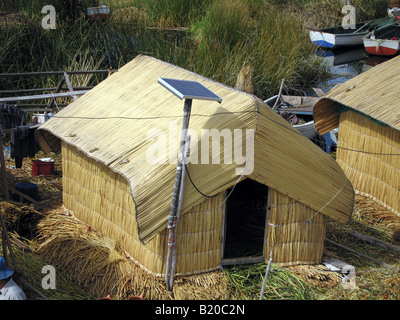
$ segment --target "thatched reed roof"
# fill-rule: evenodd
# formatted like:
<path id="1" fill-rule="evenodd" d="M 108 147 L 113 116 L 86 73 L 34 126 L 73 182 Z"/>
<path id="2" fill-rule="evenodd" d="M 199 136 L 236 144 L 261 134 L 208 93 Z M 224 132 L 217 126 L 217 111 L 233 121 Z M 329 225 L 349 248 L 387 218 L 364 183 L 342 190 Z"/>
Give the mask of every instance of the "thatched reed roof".
<path id="1" fill-rule="evenodd" d="M 383 123 L 397 130 L 400 130 L 400 110 L 399 91 L 398 87 L 400 82 L 400 56 L 380 64 L 361 74 L 341 84 L 337 85 L 322 99 L 314 106 L 314 114 L 315 126 L 319 133 L 323 134 L 337 127 L 339 123 L 338 111 L 341 105 L 348 107 L 369 117 L 376 121 Z"/>
<path id="2" fill-rule="evenodd" d="M 248 177 L 279 191 L 325 215 L 342 222 L 347 222 L 352 212 L 354 196 L 352 185 L 334 160 L 309 140 L 297 132 L 284 120 L 256 97 L 215 82 L 183 69 L 148 56 L 139 56 L 64 109 L 35 132 L 44 152 L 60 152 L 60 139 L 82 151 L 86 156 L 102 163 L 123 176 L 129 183 L 136 210 L 140 239 L 145 243 L 166 227 L 176 172 L 176 164 L 167 160 L 161 164 L 150 164 L 146 157 L 147 152 L 154 146 L 154 141 L 147 136 L 152 128 L 167 134 L 167 157 L 170 153 L 176 158 L 178 141 L 182 124 L 183 102 L 158 84 L 159 77 L 198 81 L 223 99 L 222 103 L 194 99 L 189 128 L 198 135 L 200 153 L 201 129 L 228 129 L 233 134 L 235 129 L 243 130 L 242 140 L 234 140 L 235 145 L 243 143 L 247 150 L 254 150 L 254 169 Z M 224 147 L 220 147 L 221 164 L 205 164 L 199 159 L 199 164 L 189 163 L 188 167 L 192 179 L 199 190 L 208 195 L 213 195 L 234 185 L 240 177 L 235 170 L 244 166 L 233 160 L 230 164 L 224 161 Z M 182 212 L 186 212 L 203 201 L 204 197 L 187 181 L 185 190 Z M 255 138 L 246 143 L 246 129 L 255 129 Z M 170 143 L 169 130 L 176 125 L 178 133 Z M 213 145 L 210 140 L 210 154 Z"/>

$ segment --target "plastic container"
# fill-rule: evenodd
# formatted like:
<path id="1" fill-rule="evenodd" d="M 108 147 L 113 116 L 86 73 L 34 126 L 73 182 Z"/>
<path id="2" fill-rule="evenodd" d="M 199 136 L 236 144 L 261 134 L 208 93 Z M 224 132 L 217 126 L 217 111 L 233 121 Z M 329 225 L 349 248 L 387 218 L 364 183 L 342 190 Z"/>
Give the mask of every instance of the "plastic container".
<path id="1" fill-rule="evenodd" d="M 40 160 L 33 160 L 32 163 L 32 175 L 36 176 L 43 175 L 53 175 L 54 173 L 54 161 L 45 161 L 38 159 Z"/>
<path id="2" fill-rule="evenodd" d="M 16 189 L 19 191 L 35 200 L 40 201 L 40 198 L 38 188 L 36 184 L 28 182 L 23 182 L 16 184 Z M 14 200 L 18 201 L 19 197 L 20 198 L 18 195 L 14 195 Z M 24 202 L 31 202 L 24 198 L 23 201 Z"/>

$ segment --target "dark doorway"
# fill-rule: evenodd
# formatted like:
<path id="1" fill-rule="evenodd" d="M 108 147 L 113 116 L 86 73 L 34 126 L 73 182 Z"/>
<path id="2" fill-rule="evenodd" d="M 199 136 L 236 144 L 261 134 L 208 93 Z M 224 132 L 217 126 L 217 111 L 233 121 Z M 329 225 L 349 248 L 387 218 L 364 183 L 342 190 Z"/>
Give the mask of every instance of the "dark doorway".
<path id="1" fill-rule="evenodd" d="M 230 195 L 231 189 L 228 190 L 229 197 L 226 204 L 226 209 L 225 216 L 226 220 L 225 229 L 225 236 L 224 259 L 229 259 L 242 257 L 259 256 L 263 256 L 263 252 L 265 231 L 265 223 L 267 210 L 268 196 L 268 187 L 251 179 L 247 179 L 238 183 Z"/>

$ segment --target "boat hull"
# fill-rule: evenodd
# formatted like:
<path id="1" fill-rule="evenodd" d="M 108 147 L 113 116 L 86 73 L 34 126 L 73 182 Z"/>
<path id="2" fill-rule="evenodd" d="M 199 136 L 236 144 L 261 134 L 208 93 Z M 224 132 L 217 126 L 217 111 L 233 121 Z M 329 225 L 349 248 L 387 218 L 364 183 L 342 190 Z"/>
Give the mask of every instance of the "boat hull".
<path id="1" fill-rule="evenodd" d="M 360 33 L 354 34 L 335 34 L 327 32 L 316 30 L 310 30 L 310 33 L 309 33 L 312 43 L 320 47 L 332 49 L 340 47 L 344 47 L 359 46 L 363 44 L 363 38 L 369 33 L 367 32 Z"/>
<path id="2" fill-rule="evenodd" d="M 299 131 L 302 135 L 310 139 L 314 138 L 316 134 L 315 126 L 314 125 L 314 121 L 310 121 L 303 124 L 297 125 L 293 125 L 293 127 Z"/>
<path id="3" fill-rule="evenodd" d="M 391 40 L 371 39 L 365 39 L 364 42 L 364 46 L 367 52 L 371 54 L 385 56 L 391 56 L 395 55 L 399 52 L 400 44 L 400 40 Z"/>
<path id="4" fill-rule="evenodd" d="M 281 98 L 282 102 L 286 102 L 295 105 L 294 109 L 298 109 L 298 111 L 294 111 L 293 109 L 290 109 L 290 112 L 294 112 L 296 114 L 300 116 L 312 115 L 312 111 L 306 110 L 302 107 L 308 108 L 312 107 L 320 98 L 316 97 L 288 96 L 283 95 Z M 317 133 L 314 124 L 314 120 L 299 124 L 293 124 L 292 126 L 297 130 L 303 135 L 310 139 L 314 139 Z M 271 107 L 274 105 L 278 96 L 276 95 L 264 101 L 264 102 Z"/>
<path id="5" fill-rule="evenodd" d="M 92 7 L 87 9 L 87 15 L 91 18 L 97 18 L 106 19 L 108 18 L 110 13 L 110 9 L 109 7 L 105 5 L 102 5 L 98 7 Z"/>
<path id="6" fill-rule="evenodd" d="M 369 53 L 374 55 L 387 56 L 391 56 L 395 55 L 399 52 L 400 38 L 400 23 L 396 22 L 374 30 L 369 36 L 364 37 L 363 42 L 365 50 Z"/>

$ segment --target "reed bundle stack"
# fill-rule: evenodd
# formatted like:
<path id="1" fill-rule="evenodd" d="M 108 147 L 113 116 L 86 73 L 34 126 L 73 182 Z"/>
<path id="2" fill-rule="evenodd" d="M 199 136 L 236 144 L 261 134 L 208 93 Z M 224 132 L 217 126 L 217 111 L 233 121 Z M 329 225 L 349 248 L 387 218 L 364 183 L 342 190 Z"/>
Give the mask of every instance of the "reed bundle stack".
<path id="1" fill-rule="evenodd" d="M 268 198 L 268 204 L 262 212 L 265 242 L 269 246 L 261 249 L 263 259 L 268 259 L 270 248 L 274 248 L 274 263 L 290 264 L 318 262 L 321 258 L 327 216 L 345 224 L 349 220 L 354 204 L 353 187 L 338 164 L 328 155 L 297 131 L 259 99 L 251 95 L 215 82 L 183 69 L 147 56 L 138 56 L 83 96 L 72 103 L 36 130 L 36 136 L 44 152 L 62 152 L 63 174 L 63 205 L 77 218 L 118 243 L 127 253 L 136 266 L 155 277 L 165 275 L 167 247 L 167 225 L 176 171 L 176 163 L 180 133 L 174 134 L 181 127 L 184 103 L 157 83 L 160 77 L 194 81 L 198 81 L 223 99 L 222 104 L 201 100 L 193 100 L 189 129 L 192 138 L 189 163 L 190 181 L 186 178 L 181 214 L 177 229 L 177 250 L 176 275 L 183 276 L 203 275 L 207 272 L 219 270 L 224 256 L 227 228 L 226 220 L 231 216 L 227 206 L 235 197 L 234 188 L 244 181 L 250 181 L 268 187 L 262 198 Z M 232 135 L 219 136 L 219 143 L 204 135 L 204 131 L 213 129 Z M 236 158 L 226 159 L 227 150 L 241 150 L 242 162 Z M 250 213 L 245 208 L 240 216 L 244 220 Z M 149 161 L 148 152 L 158 156 Z M 235 138 L 234 131 L 240 129 L 241 135 Z M 207 162 L 202 157 L 203 151 L 208 155 Z"/>
<path id="2" fill-rule="evenodd" d="M 44 218 L 38 225 L 39 232 L 34 245 L 35 252 L 45 259 L 55 267 L 67 275 L 69 280 L 87 289 L 94 297 L 101 298 L 110 295 L 111 299 L 122 300 L 140 296 L 147 300 L 169 299 L 173 297 L 180 300 L 191 299 L 230 299 L 229 286 L 221 271 L 210 272 L 199 276 L 181 277 L 176 280 L 172 296 L 166 289 L 163 279 L 148 273 L 136 264 L 121 246 L 114 240 L 105 236 L 87 224 L 79 220 L 70 213 L 53 212 Z"/>

